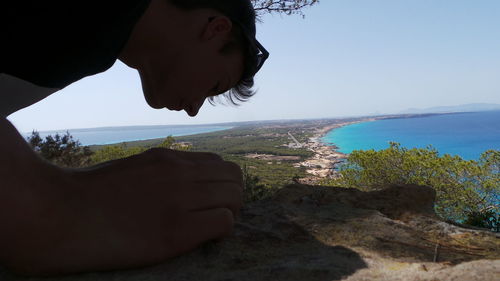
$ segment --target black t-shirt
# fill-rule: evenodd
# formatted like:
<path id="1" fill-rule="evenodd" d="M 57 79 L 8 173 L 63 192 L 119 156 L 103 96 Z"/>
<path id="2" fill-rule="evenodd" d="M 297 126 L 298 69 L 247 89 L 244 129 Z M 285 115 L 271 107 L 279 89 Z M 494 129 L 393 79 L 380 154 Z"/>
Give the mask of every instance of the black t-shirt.
<path id="1" fill-rule="evenodd" d="M 113 65 L 127 41 L 134 26 L 149 4 L 150 0 L 66 0 L 62 1 L 18 0 L 5 0 L 0 5 L 1 36 L 0 73 L 6 73 L 39 86 L 53 88 L 62 88 L 84 77 L 105 71 Z"/>

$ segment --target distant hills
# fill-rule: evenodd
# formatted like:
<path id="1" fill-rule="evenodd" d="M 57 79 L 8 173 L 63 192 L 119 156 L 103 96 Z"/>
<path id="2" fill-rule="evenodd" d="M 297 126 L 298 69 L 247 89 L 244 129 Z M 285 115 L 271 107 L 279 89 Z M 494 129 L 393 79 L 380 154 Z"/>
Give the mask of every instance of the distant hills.
<path id="1" fill-rule="evenodd" d="M 500 110 L 500 104 L 478 103 L 471 103 L 473 104 L 468 104 L 453 106 L 443 106 L 427 108 L 423 109 L 413 108 L 408 109 L 400 112 L 400 114 L 410 114 L 433 113 L 438 113 L 461 112 L 472 112 L 483 111 Z"/>

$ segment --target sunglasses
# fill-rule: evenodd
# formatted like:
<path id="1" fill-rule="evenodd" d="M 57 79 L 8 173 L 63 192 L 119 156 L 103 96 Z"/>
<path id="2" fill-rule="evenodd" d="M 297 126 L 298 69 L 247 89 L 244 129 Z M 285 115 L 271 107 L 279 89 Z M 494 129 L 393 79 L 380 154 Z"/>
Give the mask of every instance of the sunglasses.
<path id="1" fill-rule="evenodd" d="M 269 52 L 259 43 L 257 39 L 254 38 L 254 42 L 256 46 L 259 53 L 257 56 L 257 67 L 254 75 L 261 69 L 264 63 L 268 58 L 269 56 Z"/>
<path id="2" fill-rule="evenodd" d="M 235 20 L 231 18 L 231 21 L 239 26 L 242 31 L 242 32 L 248 41 L 254 49 L 256 49 L 257 54 L 257 58 L 255 72 L 252 74 L 254 75 L 261 69 L 264 64 L 264 63 L 268 58 L 270 54 L 269 53 L 255 37 L 252 33 L 248 31 L 246 27 L 237 20 Z M 210 17 L 208 21 L 212 21 L 215 17 Z"/>

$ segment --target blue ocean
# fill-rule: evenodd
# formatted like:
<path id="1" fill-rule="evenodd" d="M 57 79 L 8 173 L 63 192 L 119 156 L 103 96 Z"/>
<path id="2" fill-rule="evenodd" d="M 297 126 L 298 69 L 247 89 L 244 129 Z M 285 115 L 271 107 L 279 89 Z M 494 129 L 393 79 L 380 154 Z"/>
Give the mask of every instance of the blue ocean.
<path id="1" fill-rule="evenodd" d="M 75 140 L 79 140 L 82 145 L 100 145 L 118 143 L 129 141 L 134 141 L 161 138 L 169 136 L 182 136 L 219 131 L 233 128 L 229 126 L 191 125 L 178 126 L 141 126 L 119 127 L 94 128 L 88 129 L 72 129 L 68 130 Z M 49 131 L 39 132 L 42 138 L 48 135 L 65 134 L 66 130 L 60 131 Z M 32 134 L 30 133 L 23 133 L 24 138 Z"/>
<path id="2" fill-rule="evenodd" d="M 332 130 L 323 138 L 323 142 L 333 144 L 339 147 L 339 152 L 349 153 L 355 150 L 366 150 L 370 149 L 381 150 L 389 147 L 389 142 L 394 141 L 408 148 L 424 148 L 430 144 L 438 150 L 440 154 L 446 154 L 457 155 L 468 160 L 477 160 L 484 151 L 491 149 L 500 150 L 500 111 L 487 111 L 483 112 L 457 113 L 410 118 L 390 119 L 359 123 Z"/>

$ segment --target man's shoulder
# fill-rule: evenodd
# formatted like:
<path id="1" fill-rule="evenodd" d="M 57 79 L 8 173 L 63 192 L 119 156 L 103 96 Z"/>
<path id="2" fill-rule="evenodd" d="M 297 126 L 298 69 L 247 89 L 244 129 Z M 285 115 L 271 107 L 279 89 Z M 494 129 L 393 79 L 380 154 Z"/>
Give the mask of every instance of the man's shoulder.
<path id="1" fill-rule="evenodd" d="M 4 73 L 0 73 L 0 116 L 5 117 L 21 109 L 31 105 L 43 99 L 53 93 L 59 90 L 58 88 L 49 88 L 38 86 L 30 82 Z"/>

